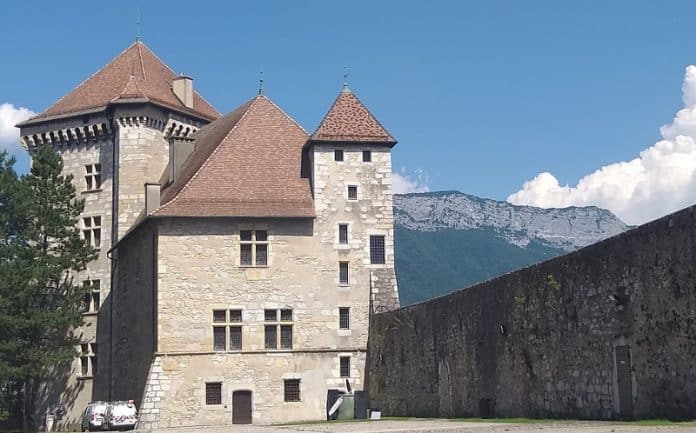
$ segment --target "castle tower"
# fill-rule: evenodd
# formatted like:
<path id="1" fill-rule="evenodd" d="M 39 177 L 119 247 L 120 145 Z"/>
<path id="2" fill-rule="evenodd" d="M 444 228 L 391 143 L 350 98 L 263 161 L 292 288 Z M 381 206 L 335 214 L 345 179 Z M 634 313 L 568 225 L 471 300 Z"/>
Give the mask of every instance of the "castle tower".
<path id="1" fill-rule="evenodd" d="M 377 312 L 397 308 L 399 303 L 394 263 L 394 241 L 391 176 L 391 149 L 397 142 L 377 120 L 346 85 L 308 142 L 305 152 L 310 161 L 312 184 L 316 214 L 315 229 L 325 243 L 332 244 L 339 286 L 351 286 L 351 296 L 361 297 L 363 293 L 369 293 L 373 310 Z"/>
<path id="2" fill-rule="evenodd" d="M 62 426 L 66 427 L 79 423 L 80 415 L 90 400 L 109 399 L 110 366 L 111 362 L 109 316 L 111 302 L 110 289 L 113 283 L 108 252 L 139 218 L 144 217 L 145 183 L 159 183 L 169 160 L 169 140 L 188 136 L 204 125 L 219 117 L 219 113 L 194 90 L 191 78 L 177 75 L 141 42 L 137 41 L 41 114 L 19 124 L 22 145 L 31 153 L 41 144 L 51 144 L 63 158 L 65 174 L 73 174 L 78 195 L 85 199 L 85 208 L 79 223 L 84 237 L 99 250 L 98 258 L 87 265 L 87 269 L 74 277 L 76 282 L 89 282 L 92 289 L 85 300 L 85 325 L 78 332 L 82 341 L 72 366 L 45 384 L 46 400 L 37 403 L 38 414 L 44 413 L 47 406 L 60 404 L 67 410 Z"/>

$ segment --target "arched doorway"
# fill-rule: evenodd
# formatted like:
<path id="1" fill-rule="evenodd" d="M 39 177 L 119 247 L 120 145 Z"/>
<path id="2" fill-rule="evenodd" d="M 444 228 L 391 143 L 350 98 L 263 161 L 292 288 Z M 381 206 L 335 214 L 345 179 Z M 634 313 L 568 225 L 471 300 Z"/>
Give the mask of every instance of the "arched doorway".
<path id="1" fill-rule="evenodd" d="M 244 391 L 233 391 L 232 402 L 232 420 L 233 424 L 252 424 L 252 391 L 242 390 Z"/>

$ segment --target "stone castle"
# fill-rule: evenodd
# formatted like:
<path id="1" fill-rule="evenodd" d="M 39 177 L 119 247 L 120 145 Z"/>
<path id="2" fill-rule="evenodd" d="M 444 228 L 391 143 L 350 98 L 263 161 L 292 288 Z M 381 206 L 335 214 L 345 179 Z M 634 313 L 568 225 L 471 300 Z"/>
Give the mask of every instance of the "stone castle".
<path id="1" fill-rule="evenodd" d="M 346 378 L 357 391 L 364 387 L 369 314 L 399 307 L 394 262 L 390 149 L 397 143 L 346 85 L 314 133 L 309 133 L 265 95 L 259 94 L 223 117 L 194 90 L 192 78 L 176 74 L 139 40 L 40 115 L 20 123 L 21 141 L 30 153 L 39 145 L 49 144 L 59 152 L 86 206 L 79 222 L 84 238 L 99 250 L 99 257 L 74 279 L 87 285 L 83 327 L 77 331 L 82 341 L 70 368 L 59 370 L 43 386 L 39 412 L 60 403 L 66 410 L 63 427 L 76 425 L 89 400 L 135 400 L 140 410 L 140 427 L 295 421 L 325 418 L 327 392 L 345 389 Z"/>

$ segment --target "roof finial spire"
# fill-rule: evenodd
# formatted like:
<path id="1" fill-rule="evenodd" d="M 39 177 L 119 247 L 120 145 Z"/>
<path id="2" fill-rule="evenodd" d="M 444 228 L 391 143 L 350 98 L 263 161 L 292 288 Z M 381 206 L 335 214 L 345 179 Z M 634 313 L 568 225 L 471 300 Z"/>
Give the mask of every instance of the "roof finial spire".
<path id="1" fill-rule="evenodd" d="M 136 42 L 140 42 L 141 38 L 140 25 L 141 21 L 140 20 L 140 12 L 139 8 L 140 7 L 136 8 Z"/>
<path id="2" fill-rule="evenodd" d="M 344 66 L 344 73 L 343 75 L 344 79 L 343 88 L 343 92 L 350 92 L 350 90 L 348 84 L 348 79 L 349 75 L 348 68 L 347 66 Z"/>
<path id="3" fill-rule="evenodd" d="M 261 70 L 259 74 L 259 85 L 258 94 L 260 95 L 264 95 L 264 85 L 263 70 Z"/>

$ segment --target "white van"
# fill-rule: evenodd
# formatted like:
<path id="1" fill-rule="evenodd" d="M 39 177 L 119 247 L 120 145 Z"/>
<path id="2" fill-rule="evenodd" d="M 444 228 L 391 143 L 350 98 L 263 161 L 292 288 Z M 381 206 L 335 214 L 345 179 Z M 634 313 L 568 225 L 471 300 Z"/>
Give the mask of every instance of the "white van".
<path id="1" fill-rule="evenodd" d="M 81 429 L 83 432 L 103 429 L 105 414 L 108 408 L 108 403 L 103 401 L 95 401 L 88 404 L 82 416 L 81 423 Z"/>
<path id="2" fill-rule="evenodd" d="M 134 429 L 137 421 L 137 410 L 133 400 L 128 401 L 119 401 L 111 402 L 105 414 L 105 421 L 103 428 L 107 430 L 122 430 Z"/>

